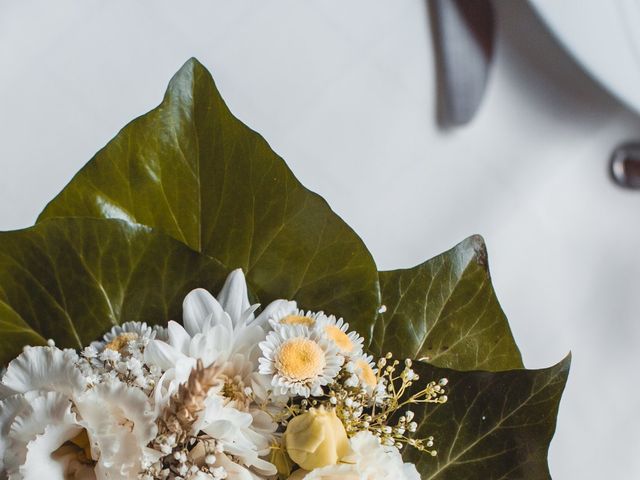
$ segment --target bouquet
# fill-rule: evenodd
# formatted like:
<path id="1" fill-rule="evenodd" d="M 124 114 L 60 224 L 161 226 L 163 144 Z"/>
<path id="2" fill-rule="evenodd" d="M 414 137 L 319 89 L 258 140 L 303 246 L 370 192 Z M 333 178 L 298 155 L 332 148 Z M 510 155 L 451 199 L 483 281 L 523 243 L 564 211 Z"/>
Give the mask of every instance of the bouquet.
<path id="1" fill-rule="evenodd" d="M 304 188 L 262 138 L 235 118 L 224 104 L 208 71 L 193 58 L 175 75 L 161 104 L 120 131 L 45 208 L 34 227 L 0 234 L 0 362 L 6 366 L 0 377 L 0 477 L 11 479 L 207 479 L 406 480 L 550 478 L 546 457 L 571 357 L 548 369 L 527 371 L 491 285 L 484 242 L 475 235 L 448 251 L 411 269 L 379 272 L 363 242 L 317 195 Z"/>

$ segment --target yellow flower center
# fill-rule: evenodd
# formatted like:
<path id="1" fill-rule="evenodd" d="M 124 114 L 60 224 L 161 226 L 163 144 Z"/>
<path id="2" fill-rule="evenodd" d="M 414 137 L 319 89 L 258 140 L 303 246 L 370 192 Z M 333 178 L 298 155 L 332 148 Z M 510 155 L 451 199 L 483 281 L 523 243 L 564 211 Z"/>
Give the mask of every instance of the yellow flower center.
<path id="1" fill-rule="evenodd" d="M 326 325 L 325 328 L 325 333 L 332 339 L 342 352 L 346 353 L 350 353 L 354 349 L 354 345 L 348 335 L 335 325 Z"/>
<path id="2" fill-rule="evenodd" d="M 290 325 L 301 325 L 310 327 L 314 325 L 315 321 L 314 319 L 306 316 L 294 315 L 289 315 L 285 317 L 280 321 L 281 324 Z"/>
<path id="3" fill-rule="evenodd" d="M 281 347 L 276 362 L 279 373 L 295 381 L 302 381 L 316 377 L 321 374 L 326 364 L 324 353 L 321 347 L 315 342 L 309 339 L 299 338 L 287 340 Z"/>
<path id="4" fill-rule="evenodd" d="M 365 361 L 361 359 L 356 361 L 356 365 L 360 370 L 360 376 L 361 380 L 365 382 L 369 387 L 375 387 L 377 383 L 377 379 L 375 374 L 373 370 L 369 364 Z"/>
<path id="5" fill-rule="evenodd" d="M 126 332 L 121 334 L 114 339 L 105 346 L 106 349 L 117 351 L 122 353 L 124 349 L 130 342 L 138 339 L 138 334 L 134 332 Z"/>

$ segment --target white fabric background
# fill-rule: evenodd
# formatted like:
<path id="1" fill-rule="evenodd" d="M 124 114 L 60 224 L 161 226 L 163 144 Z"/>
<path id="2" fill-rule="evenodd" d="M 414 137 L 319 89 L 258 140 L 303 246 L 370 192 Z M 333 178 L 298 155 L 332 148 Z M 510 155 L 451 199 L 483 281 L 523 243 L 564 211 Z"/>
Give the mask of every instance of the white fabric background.
<path id="1" fill-rule="evenodd" d="M 158 104 L 170 77 L 190 56 L 196 56 L 213 74 L 232 112 L 267 138 L 305 185 L 323 195 L 337 212 L 362 236 L 382 270 L 410 266 L 442 252 L 472 233 L 482 233 L 488 242 L 494 284 L 529 368 L 548 366 L 573 350 L 574 362 L 550 456 L 552 474 L 559 479 L 640 478 L 639 391 L 636 368 L 639 361 L 640 193 L 619 190 L 607 178 L 609 152 L 621 141 L 640 139 L 640 119 L 613 100 L 575 66 L 522 1 L 498 3 L 498 47 L 486 97 L 476 120 L 464 129 L 443 132 L 434 124 L 435 76 L 427 7 L 424 0 L 210 0 L 168 1 L 80 0 L 36 1 L 0 0 L 0 230 L 26 227 L 81 166 L 128 121 Z"/>

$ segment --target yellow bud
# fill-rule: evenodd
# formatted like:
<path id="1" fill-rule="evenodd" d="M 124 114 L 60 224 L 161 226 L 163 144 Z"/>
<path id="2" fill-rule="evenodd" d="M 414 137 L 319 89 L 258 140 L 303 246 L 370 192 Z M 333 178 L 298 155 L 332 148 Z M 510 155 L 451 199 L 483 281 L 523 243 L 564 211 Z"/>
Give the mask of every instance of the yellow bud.
<path id="1" fill-rule="evenodd" d="M 285 478 L 290 478 L 291 471 L 293 467 L 293 464 L 287 453 L 282 446 L 278 444 L 272 446 L 270 462 L 275 465 L 279 475 Z"/>
<path id="2" fill-rule="evenodd" d="M 285 445 L 290 458 L 302 468 L 309 471 L 314 469 L 336 464 L 339 460 L 350 453 L 349 443 L 346 432 L 342 423 L 337 417 L 334 409 L 326 409 L 322 406 L 318 408 L 312 408 L 307 412 L 292 419 L 289 423 L 284 435 Z"/>

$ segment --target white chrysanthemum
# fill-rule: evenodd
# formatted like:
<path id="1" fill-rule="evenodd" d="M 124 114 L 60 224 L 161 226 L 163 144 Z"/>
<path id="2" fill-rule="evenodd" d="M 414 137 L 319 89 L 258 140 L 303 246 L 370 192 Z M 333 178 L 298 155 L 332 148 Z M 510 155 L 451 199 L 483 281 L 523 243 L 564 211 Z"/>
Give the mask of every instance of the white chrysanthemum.
<path id="1" fill-rule="evenodd" d="M 89 479 L 95 478 L 92 460 L 85 455 L 83 450 L 72 442 L 84 431 L 71 409 L 72 403 L 68 397 L 58 392 L 32 392 L 16 395 L 0 402 L 0 426 L 3 438 L 1 442 L 0 453 L 4 448 L 3 457 L 5 462 L 0 462 L 0 472 L 5 471 L 9 480 L 54 479 L 78 478 Z"/>
<path id="2" fill-rule="evenodd" d="M 169 322 L 166 342 L 155 340 L 150 342 L 145 352 L 146 363 L 160 367 L 165 372 L 156 389 L 155 398 L 158 405 L 163 405 L 182 382 L 186 381 L 197 359 L 202 360 L 205 366 L 215 364 L 228 393 L 242 394 L 248 386 L 258 395 L 265 391 L 264 379 L 256 374 L 260 352 L 257 346 L 265 337 L 265 327 L 274 312 L 295 311 L 295 302 L 277 300 L 268 305 L 261 314 L 255 317 L 254 313 L 259 306 L 249 304 L 246 282 L 242 271 L 238 269 L 229 275 L 217 299 L 204 289 L 196 289 L 189 293 L 183 303 L 184 328 L 175 322 Z"/>
<path id="3" fill-rule="evenodd" d="M 167 335 L 165 328 L 157 325 L 151 326 L 144 322 L 131 321 L 112 327 L 112 329 L 104 335 L 101 341 L 96 341 L 91 343 L 91 347 L 95 348 L 99 352 L 109 345 L 113 345 L 120 340 L 124 343 L 128 341 L 135 340 L 145 344 L 151 340 L 156 339 L 161 340 L 165 340 Z M 114 349 L 119 351 L 119 348 Z"/>
<path id="4" fill-rule="evenodd" d="M 303 397 L 318 396 L 322 394 L 322 387 L 331 382 L 339 372 L 345 358 L 340 355 L 336 346 L 326 337 L 317 330 L 300 325 L 282 325 L 275 330 L 269 333 L 266 339 L 259 345 L 263 355 L 259 360 L 259 372 L 270 377 L 272 385 L 276 394 L 298 395 Z"/>
<path id="5" fill-rule="evenodd" d="M 296 311 L 296 303 L 288 300 L 276 300 L 268 305 L 257 317 L 253 314 L 260 305 L 251 305 L 248 298 L 248 291 L 245 278 L 241 269 L 237 269 L 229 274 L 222 289 L 218 295 L 217 299 L 204 289 L 196 289 L 189 293 L 183 302 L 183 321 L 186 331 L 192 336 L 205 331 L 212 326 L 220 323 L 227 316 L 237 334 L 241 334 L 246 326 L 259 326 L 265 329 L 270 319 L 274 316 Z"/>
<path id="6" fill-rule="evenodd" d="M 18 357 L 10 362 L 1 382 L 3 397 L 15 394 L 38 390 L 60 392 L 68 396 L 73 396 L 83 391 L 86 386 L 86 382 L 81 372 L 75 365 L 78 358 L 76 354 L 67 350 L 61 350 L 55 347 L 27 347 Z"/>
<path id="7" fill-rule="evenodd" d="M 254 403 L 252 399 L 265 400 L 268 395 L 268 379 L 257 373 L 260 354 L 258 345 L 266 336 L 264 328 L 274 311 L 295 310 L 295 303 L 284 301 L 273 302 L 258 316 L 253 315 L 258 305 L 251 306 L 248 299 L 246 283 L 241 270 L 236 270 L 230 274 L 217 299 L 205 290 L 197 289 L 188 294 L 183 305 L 184 328 L 175 322 L 169 322 L 167 342 L 152 340 L 145 349 L 145 359 L 147 363 L 161 368 L 164 372 L 154 391 L 154 399 L 157 411 L 166 404 L 181 383 L 187 380 L 198 359 L 206 366 L 216 367 L 217 382 L 211 389 L 212 399 L 200 415 L 200 420 L 205 422 L 208 433 L 232 449 L 226 453 L 235 456 L 239 455 L 231 442 L 220 439 L 215 435 L 226 432 L 225 427 L 235 429 L 231 420 L 241 420 L 242 435 L 251 442 L 243 446 L 243 456 L 249 464 L 261 464 L 258 455 L 266 454 L 277 425 L 272 418 Z M 212 422 L 221 408 L 239 412 L 226 421 Z"/>
<path id="8" fill-rule="evenodd" d="M 75 403 L 80 417 L 79 422 L 86 430 L 89 438 L 92 457 L 97 463 L 95 468 L 98 478 L 124 480 L 136 477 L 137 473 L 159 457 L 157 453 L 147 448 L 147 444 L 157 435 L 156 417 L 145 394 L 140 390 L 117 381 L 107 384 L 100 384 L 88 391 L 77 399 Z"/>
<path id="9" fill-rule="evenodd" d="M 336 319 L 335 315 L 319 315 L 316 320 L 315 328 L 319 330 L 330 339 L 331 339 L 342 354 L 349 357 L 361 354 L 363 349 L 363 339 L 356 331 L 348 331 L 349 325 L 342 318 Z"/>
<path id="10" fill-rule="evenodd" d="M 414 464 L 404 463 L 398 448 L 381 445 L 379 439 L 367 430 L 358 433 L 350 439 L 352 454 L 341 460 L 339 464 L 316 469 L 306 474 L 296 472 L 293 478 L 308 480 L 332 480 L 338 478 L 346 480 L 420 480 L 420 476 Z"/>

